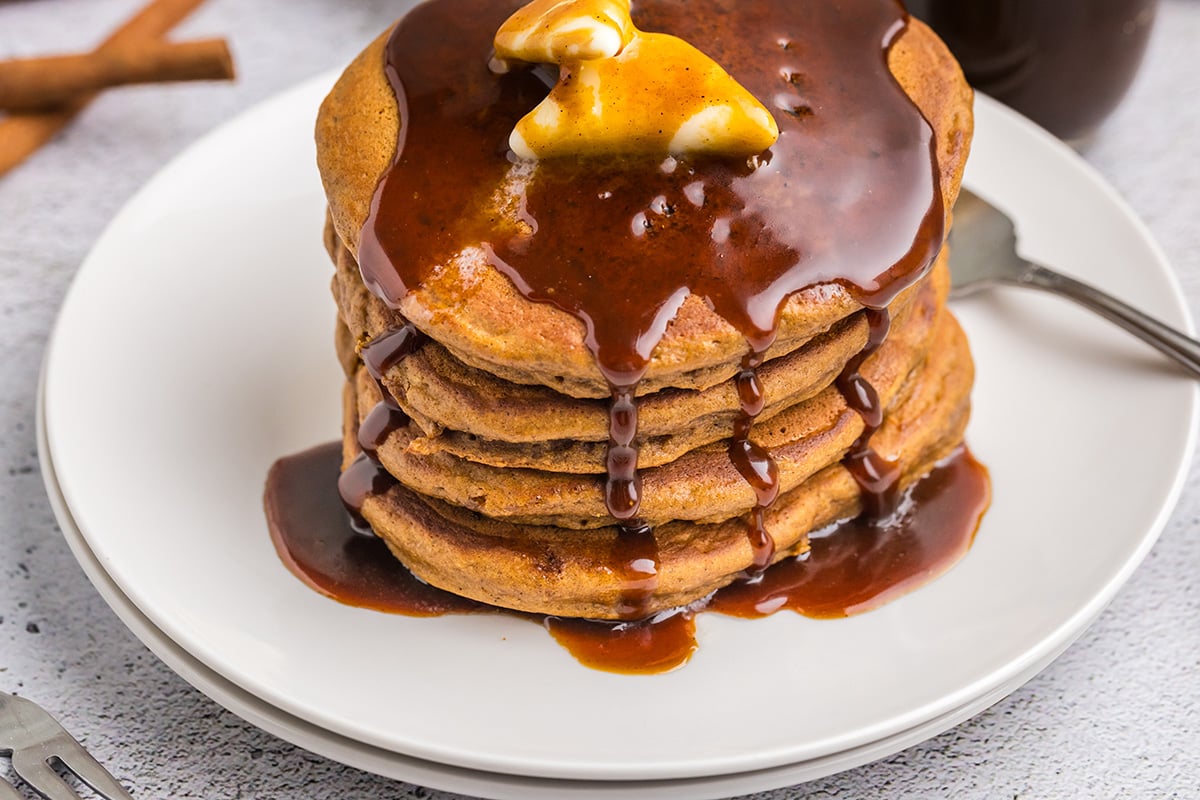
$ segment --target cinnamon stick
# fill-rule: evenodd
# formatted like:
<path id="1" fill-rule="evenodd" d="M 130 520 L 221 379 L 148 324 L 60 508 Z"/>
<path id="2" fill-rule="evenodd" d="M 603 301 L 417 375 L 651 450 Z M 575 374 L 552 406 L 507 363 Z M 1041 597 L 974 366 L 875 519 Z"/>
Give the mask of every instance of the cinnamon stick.
<path id="1" fill-rule="evenodd" d="M 19 114 L 0 120 L 0 176 L 19 164 L 40 147 L 51 139 L 96 97 L 97 93 L 91 92 L 80 96 L 63 107 L 50 112 Z M 134 49 L 158 40 L 199 6 L 204 0 L 154 0 L 112 34 L 97 49 L 97 53 Z"/>
<path id="2" fill-rule="evenodd" d="M 90 53 L 0 61 L 0 109 L 11 111 L 45 110 L 70 101 L 79 95 L 116 86 L 139 83 L 197 80 L 225 80 L 234 78 L 233 61 L 226 42 L 220 38 L 177 43 L 153 42 L 136 48 L 100 49 Z"/>

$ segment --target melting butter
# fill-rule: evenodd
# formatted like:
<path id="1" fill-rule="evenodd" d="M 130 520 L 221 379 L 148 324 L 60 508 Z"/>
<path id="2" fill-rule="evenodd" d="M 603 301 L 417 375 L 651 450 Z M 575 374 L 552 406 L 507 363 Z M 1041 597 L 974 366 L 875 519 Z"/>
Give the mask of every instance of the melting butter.
<path id="1" fill-rule="evenodd" d="M 494 41 L 498 57 L 528 63 L 559 63 L 613 58 L 633 39 L 635 31 L 630 15 L 630 0 L 535 0 L 515 12 L 499 29 Z"/>
<path id="2" fill-rule="evenodd" d="M 506 69 L 513 63 L 547 63 L 560 65 L 559 79 L 545 100 L 518 122 L 509 139 L 510 148 L 520 157 L 529 160 L 576 155 L 705 153 L 736 156 L 750 156 L 769 148 L 779 138 L 776 123 L 764 106 L 712 59 L 682 39 L 666 34 L 639 31 L 631 20 L 629 0 L 533 0 L 506 20 L 495 36 L 496 69 Z"/>

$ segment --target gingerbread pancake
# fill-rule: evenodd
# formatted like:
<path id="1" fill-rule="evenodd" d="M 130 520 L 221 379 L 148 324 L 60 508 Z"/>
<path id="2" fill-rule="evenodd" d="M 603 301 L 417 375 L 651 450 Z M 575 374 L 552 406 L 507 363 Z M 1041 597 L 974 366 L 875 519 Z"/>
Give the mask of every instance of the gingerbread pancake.
<path id="1" fill-rule="evenodd" d="M 458 360 L 516 383 L 538 383 L 574 397 L 608 397 L 610 389 L 587 342 L 587 328 L 577 317 L 547 302 L 530 302 L 477 246 L 462 245 L 441 263 L 424 265 L 425 282 L 409 288 L 394 310 L 375 302 L 347 311 L 343 317 L 356 336 L 375 337 L 406 319 L 450 351 Z M 316 128 L 318 161 L 337 237 L 360 264 L 360 241 L 378 183 L 396 157 L 401 118 L 393 88 L 383 70 L 388 34 L 382 35 L 349 66 L 322 105 Z M 919 21 L 912 18 L 888 51 L 890 73 L 931 125 L 937 144 L 938 187 L 946 217 L 957 195 L 973 127 L 972 96 L 953 57 L 938 38 Z M 703 389 L 726 380 L 749 349 L 745 336 L 694 293 L 683 301 L 651 355 L 638 391 L 652 392 L 665 387 Z M 791 293 L 780 312 L 769 357 L 791 351 L 862 308 L 854 293 L 841 283 L 826 282 Z M 506 185 L 478 188 L 475 197 L 456 198 L 458 213 L 494 219 L 496 229 L 518 227 L 517 210 L 504 196 Z M 722 3 L 713 3 L 712 14 L 724 13 Z M 586 223 L 576 234 L 587 237 Z M 507 11 L 493 12 L 502 20 Z"/>

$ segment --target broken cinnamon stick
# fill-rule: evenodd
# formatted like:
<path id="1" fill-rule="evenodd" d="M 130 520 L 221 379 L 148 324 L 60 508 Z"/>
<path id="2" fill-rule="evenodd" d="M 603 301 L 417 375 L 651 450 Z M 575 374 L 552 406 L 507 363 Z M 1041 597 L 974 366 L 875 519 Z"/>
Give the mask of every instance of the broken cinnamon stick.
<path id="1" fill-rule="evenodd" d="M 0 61 L 0 109 L 11 111 L 45 110 L 68 102 L 80 95 L 116 86 L 140 83 L 197 80 L 228 80 L 234 77 L 233 61 L 226 42 L 220 38 L 178 43 L 154 42 L 136 48 L 100 49 L 90 53 Z"/>
<path id="2" fill-rule="evenodd" d="M 0 121 L 0 175 L 4 175 L 51 139 L 94 99 L 97 93 L 83 94 L 62 108 L 50 112 L 17 114 Z M 96 51 L 117 51 L 145 46 L 149 42 L 157 41 L 199 6 L 204 0 L 154 0 L 100 44 Z"/>

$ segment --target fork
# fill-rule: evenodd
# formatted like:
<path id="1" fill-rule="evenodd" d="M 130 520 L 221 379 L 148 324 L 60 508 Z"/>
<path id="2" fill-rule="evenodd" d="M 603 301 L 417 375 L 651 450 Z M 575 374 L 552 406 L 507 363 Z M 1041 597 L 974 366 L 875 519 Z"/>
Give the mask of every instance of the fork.
<path id="1" fill-rule="evenodd" d="M 1200 343 L 1099 289 L 1020 257 L 1014 224 L 1005 214 L 964 188 L 955 206 L 949 244 L 951 249 L 952 297 L 965 296 L 987 286 L 1001 284 L 1032 287 L 1055 293 L 1073 300 L 1115 323 L 1181 364 L 1195 376 L 1200 378 Z"/>
<path id="2" fill-rule="evenodd" d="M 79 795 L 58 775 L 51 762 L 60 762 L 106 800 L 133 800 L 128 793 L 51 715 L 29 700 L 0 691 L 0 755 L 10 755 L 13 769 L 19 777 L 46 800 L 79 800 Z M 22 800 L 13 787 L 0 778 L 0 800 Z"/>

